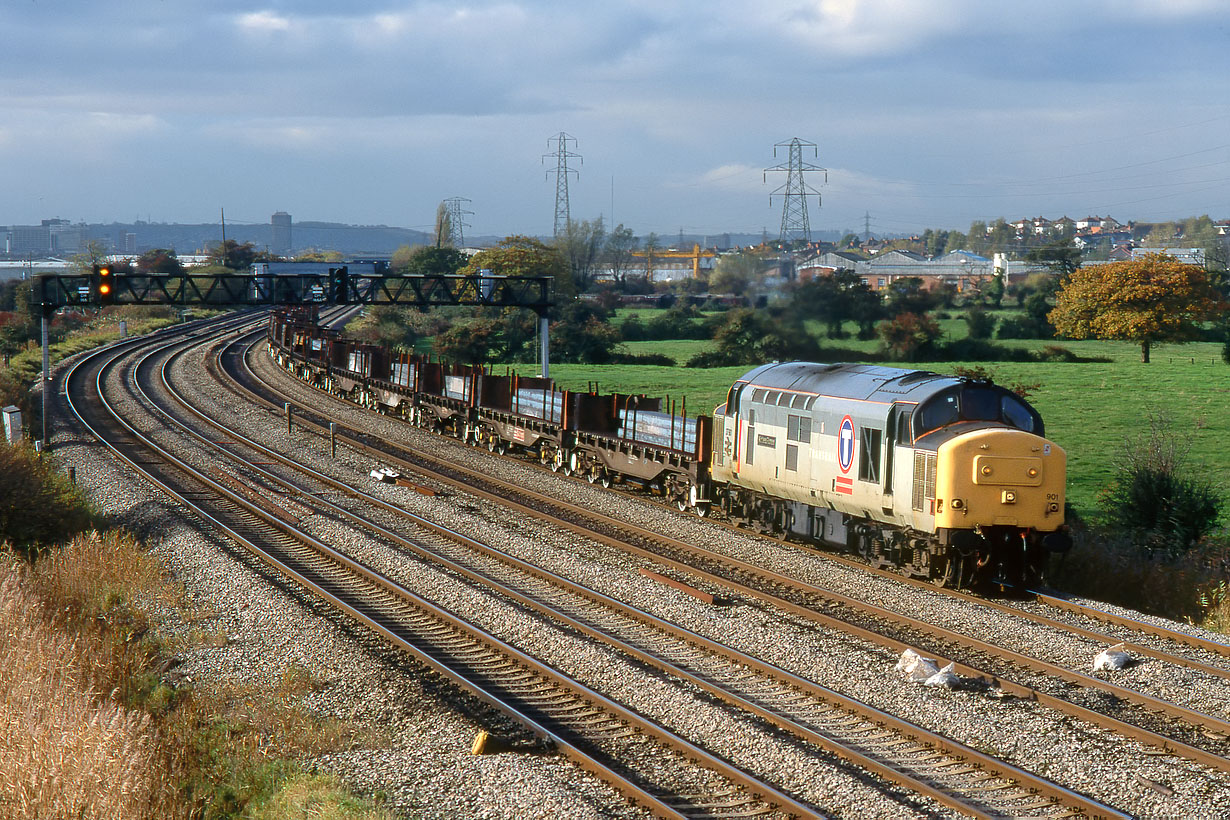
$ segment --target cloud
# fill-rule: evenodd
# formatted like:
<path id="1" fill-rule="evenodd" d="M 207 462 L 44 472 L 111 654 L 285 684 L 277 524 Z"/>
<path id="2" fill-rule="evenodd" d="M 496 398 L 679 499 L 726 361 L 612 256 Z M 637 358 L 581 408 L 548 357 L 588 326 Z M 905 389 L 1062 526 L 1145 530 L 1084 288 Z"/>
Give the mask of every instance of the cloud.
<path id="1" fill-rule="evenodd" d="M 235 22 L 242 31 L 253 33 L 284 32 L 291 29 L 291 20 L 287 17 L 276 14 L 270 10 L 240 14 Z"/>

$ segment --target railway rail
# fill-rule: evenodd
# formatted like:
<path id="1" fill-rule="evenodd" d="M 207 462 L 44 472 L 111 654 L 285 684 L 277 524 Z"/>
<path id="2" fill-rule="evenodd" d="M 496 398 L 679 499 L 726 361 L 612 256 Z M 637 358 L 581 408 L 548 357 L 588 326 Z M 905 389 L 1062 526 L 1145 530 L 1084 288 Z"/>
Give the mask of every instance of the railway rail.
<path id="1" fill-rule="evenodd" d="M 589 534 L 604 533 L 613 543 L 676 571 L 737 592 L 771 602 L 797 614 L 849 631 L 851 618 L 824 620 L 822 611 L 837 604 L 912 634 L 911 641 L 925 651 L 941 639 L 940 648 L 960 647 L 962 652 L 979 657 L 979 668 L 964 664 L 958 668 L 965 676 L 991 679 L 1005 692 L 1038 702 L 1223 771 L 1229 771 L 1226 755 L 1229 724 L 1217 716 L 1202 714 L 1103 680 L 960 635 L 882 608 L 869 612 L 865 605 L 790 578 L 776 577 L 747 563 L 720 568 L 723 558 L 659 534 L 629 533 L 629 525 L 553 499 L 533 498 L 523 488 L 501 487 L 490 476 L 465 474 L 454 464 L 426 464 L 420 454 L 390 454 L 388 447 L 350 431 L 343 432 L 347 442 L 408 469 L 429 472 L 439 480 L 454 480 L 473 493 L 477 485 L 506 505 L 515 494 L 524 510 Z M 1030 685 L 1011 682 L 1007 675 L 1020 676 L 1022 668 L 1040 680 L 1057 679 L 1067 684 L 1056 689 L 1102 691 L 1102 704 L 1125 702 L 1133 705 L 1129 719 L 1120 719 Z M 885 638 L 883 626 L 862 633 L 870 640 L 899 649 L 909 645 L 906 641 Z M 1152 651 L 1152 656 L 1200 669 L 1185 658 Z M 305 408 L 301 422 L 310 423 L 314 414 Z M 1169 716 L 1165 721 L 1154 717 L 1154 711 Z M 742 579 L 759 576 L 762 580 L 749 583 Z M 1056 620 L 1056 628 L 1069 628 Z M 669 553 L 686 557 L 670 559 Z"/>

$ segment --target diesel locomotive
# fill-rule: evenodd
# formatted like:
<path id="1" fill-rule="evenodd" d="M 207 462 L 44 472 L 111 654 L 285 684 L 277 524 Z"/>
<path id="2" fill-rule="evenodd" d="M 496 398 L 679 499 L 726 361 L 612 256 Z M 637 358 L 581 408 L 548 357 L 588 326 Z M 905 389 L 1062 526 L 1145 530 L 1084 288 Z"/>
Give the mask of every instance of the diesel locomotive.
<path id="1" fill-rule="evenodd" d="M 272 317 L 268 335 L 271 355 L 293 375 L 331 394 L 492 451 L 528 454 L 550 468 L 608 486 L 618 483 L 644 489 L 700 516 L 716 512 L 739 525 L 767 535 L 823 544 L 860 555 L 875 566 L 888 567 L 947 586 L 1026 585 L 1041 580 L 1050 553 L 1067 551 L 1071 543 L 1064 524 L 1065 452 L 1045 437 L 1043 419 L 1023 398 L 989 381 L 866 364 L 771 363 L 757 367 L 736 380 L 712 415 L 690 416 L 657 398 L 559 389 L 551 379 L 496 374 L 483 366 L 458 365 L 346 339 L 302 314 L 279 312 Z"/>

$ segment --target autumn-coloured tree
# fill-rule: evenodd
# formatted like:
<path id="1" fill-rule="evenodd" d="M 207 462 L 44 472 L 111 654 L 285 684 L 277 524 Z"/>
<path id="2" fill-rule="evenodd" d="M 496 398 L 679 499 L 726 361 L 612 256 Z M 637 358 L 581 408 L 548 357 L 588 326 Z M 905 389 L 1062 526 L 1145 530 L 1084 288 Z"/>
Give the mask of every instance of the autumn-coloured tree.
<path id="1" fill-rule="evenodd" d="M 1150 362 L 1150 345 L 1160 342 L 1180 342 L 1194 340 L 1202 323 L 1213 319 L 1226 308 L 1203 267 L 1181 262 L 1165 254 L 1150 254 L 1138 259 L 1082 267 L 1073 273 L 1056 296 L 1056 306 L 1047 316 L 1060 334 L 1077 339 L 1092 338 L 1138 342 L 1141 346 L 1141 362 Z"/>
<path id="2" fill-rule="evenodd" d="M 925 313 L 900 313 L 893 318 L 880 323 L 877 329 L 880 336 L 886 353 L 895 360 L 916 361 L 935 344 L 942 334 L 939 325 Z"/>
<path id="3" fill-rule="evenodd" d="M 575 289 L 566 260 L 557 250 L 532 237 L 514 235 L 505 238 L 493 248 L 484 249 L 471 257 L 467 265 L 458 272 L 468 276 L 475 276 L 485 269 L 497 276 L 554 276 L 554 292 L 558 298 L 568 298 L 575 295 Z"/>

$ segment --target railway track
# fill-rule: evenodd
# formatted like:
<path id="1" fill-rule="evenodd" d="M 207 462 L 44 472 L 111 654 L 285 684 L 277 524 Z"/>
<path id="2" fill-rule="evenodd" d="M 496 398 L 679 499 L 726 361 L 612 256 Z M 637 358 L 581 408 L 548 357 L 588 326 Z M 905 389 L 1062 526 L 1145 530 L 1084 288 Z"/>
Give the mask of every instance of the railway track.
<path id="1" fill-rule="evenodd" d="M 110 372 L 122 365 L 127 348 L 93 355 L 76 364 L 66 379 L 68 401 L 82 424 L 124 462 L 268 566 L 360 622 L 582 766 L 613 785 L 637 803 L 664 817 L 820 816 L 817 811 L 788 797 L 685 739 L 380 575 L 314 538 L 265 503 L 253 503 L 250 492 L 236 491 L 233 481 L 220 481 L 160 444 L 112 408 L 104 387 Z M 148 382 L 139 365 L 133 391 L 154 408 L 158 404 L 141 385 Z M 246 471 L 257 467 L 233 454 L 237 469 Z M 170 408 L 157 408 L 163 419 L 170 418 Z"/>
<path id="2" fill-rule="evenodd" d="M 668 674 L 681 679 L 804 740 L 898 784 L 976 817 L 1075 811 L 1087 815 L 1114 816 L 1113 810 L 994 758 L 944 738 L 742 653 L 454 532 L 440 527 L 311 470 L 312 483 L 326 484 L 410 521 L 447 539 L 447 545 L 424 546 L 420 541 L 410 541 L 380 525 L 330 503 L 330 511 L 357 526 L 371 530 L 424 558 L 440 562 L 449 569 Z M 228 439 L 227 453 L 239 446 L 256 451 L 259 459 L 274 459 L 286 467 L 309 473 L 293 461 L 201 416 Z M 316 493 L 262 470 L 267 480 L 311 503 Z"/>
<path id="3" fill-rule="evenodd" d="M 862 604 L 788 578 L 774 578 L 759 568 L 745 564 L 733 566 L 720 557 L 658 534 L 632 533 L 627 525 L 551 498 L 534 497 L 522 488 L 502 486 L 487 475 L 463 474 L 455 464 L 427 464 L 419 454 L 390 453 L 389 448 L 348 430 L 342 434 L 352 446 L 367 447 L 377 457 L 391 459 L 406 469 L 425 471 L 440 480 L 454 480 L 472 492 L 478 487 L 500 503 L 516 502 L 524 511 L 575 527 L 577 531 L 609 538 L 611 543 L 673 570 L 743 595 L 755 596 L 800 615 L 840 629 L 848 628 L 851 615 L 838 620 L 818 618 L 834 605 L 849 608 L 903 633 L 919 649 L 960 647 L 963 653 L 981 658 L 978 668 L 968 665 L 959 668 L 963 675 L 994 680 L 1005 692 L 1035 701 L 1226 772 L 1226 735 L 1230 725 L 1217 716 L 1202 714 L 1096 678 L 990 645 L 881 608 L 871 612 Z M 1224 669 L 1176 655 L 1150 649 L 1143 654 L 1225 678 Z M 1108 703 L 1124 720 L 1071 701 L 1071 690 L 1102 692 L 1102 704 Z M 1064 683 L 1051 689 L 1069 695 L 1065 698 L 1028 684 L 1013 683 L 1010 677 L 1021 677 L 1022 668 L 1045 684 L 1056 679 Z M 897 648 L 908 645 L 905 640 L 886 638 L 883 625 L 862 632 L 870 640 Z M 1113 643 L 1118 640 L 1086 630 L 1083 635 Z M 311 421 L 312 412 L 304 410 L 303 423 Z M 763 579 L 747 584 L 740 576 Z M 1052 621 L 1054 628 L 1069 628 L 1065 623 Z M 1127 711 L 1117 705 L 1121 702 L 1134 705 Z M 1154 712 L 1168 716 L 1162 720 L 1154 716 Z M 1012 665 L 1003 665 L 1006 656 Z"/>

